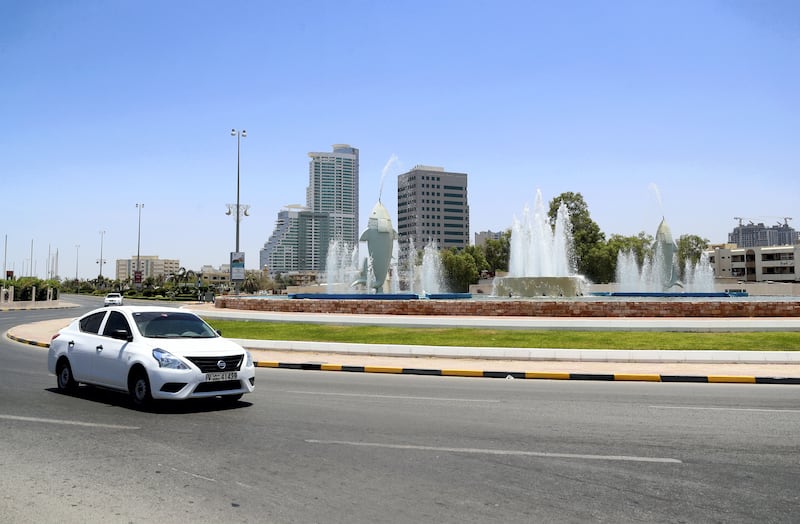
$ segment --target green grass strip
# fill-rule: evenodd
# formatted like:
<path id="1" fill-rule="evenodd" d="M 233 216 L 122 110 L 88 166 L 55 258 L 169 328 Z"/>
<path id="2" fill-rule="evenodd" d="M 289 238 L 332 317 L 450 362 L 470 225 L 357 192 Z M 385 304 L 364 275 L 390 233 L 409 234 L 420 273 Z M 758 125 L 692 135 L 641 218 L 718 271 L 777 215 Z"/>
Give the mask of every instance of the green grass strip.
<path id="1" fill-rule="evenodd" d="M 481 347 L 547 348 L 575 349 L 692 350 L 783 351 L 800 351 L 800 332 L 716 332 L 708 333 L 686 332 L 658 332 L 521 330 L 466 328 L 432 328 L 365 326 L 341 326 L 326 324 L 307 324 L 249 321 L 232 321 L 206 318 L 209 323 L 229 338 L 264 340 L 308 341 L 382 344 Z"/>

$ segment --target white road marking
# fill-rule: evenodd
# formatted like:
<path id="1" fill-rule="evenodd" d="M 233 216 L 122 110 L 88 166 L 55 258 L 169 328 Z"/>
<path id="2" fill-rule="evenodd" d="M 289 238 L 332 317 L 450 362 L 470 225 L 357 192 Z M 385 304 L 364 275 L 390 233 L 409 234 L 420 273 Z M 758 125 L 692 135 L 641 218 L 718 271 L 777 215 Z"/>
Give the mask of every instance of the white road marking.
<path id="1" fill-rule="evenodd" d="M 345 445 L 349 446 L 372 447 L 392 449 L 445 452 L 494 455 L 576 459 L 638 462 L 669 463 L 682 464 L 681 460 L 670 458 L 615 455 L 572 454 L 514 450 L 506 450 L 471 448 L 461 448 L 426 446 L 389 444 L 364 442 L 339 441 L 327 440 L 315 440 L 311 439 L 304 442 L 316 444 Z"/>
<path id="2" fill-rule="evenodd" d="M 171 468 L 173 472 L 185 474 L 195 478 L 211 482 L 216 482 L 216 480 L 212 478 L 207 477 L 197 474 L 182 470 L 173 467 Z"/>
<path id="3" fill-rule="evenodd" d="M 338 396 L 349 397 L 370 398 L 393 399 L 416 400 L 445 401 L 468 402 L 493 403 L 499 403 L 502 402 L 498 400 L 480 399 L 448 398 L 434 397 L 397 396 L 389 395 L 360 394 L 350 393 L 335 393 L 294 390 L 290 390 L 286 393 L 303 394 L 325 396 Z"/>
<path id="4" fill-rule="evenodd" d="M 120 425 L 93 423 L 59 419 L 53 419 L 7 415 L 0 414 L 0 419 L 34 422 L 65 425 L 70 425 L 101 428 L 112 429 L 139 430 L 140 427 Z"/>
<path id="5" fill-rule="evenodd" d="M 717 407 L 706 407 L 684 406 L 664 406 L 652 405 L 648 408 L 659 409 L 693 410 L 704 411 L 730 411 L 753 412 L 780 413 L 800 413 L 800 410 L 796 409 L 777 409 L 755 408 L 739 408 Z"/>

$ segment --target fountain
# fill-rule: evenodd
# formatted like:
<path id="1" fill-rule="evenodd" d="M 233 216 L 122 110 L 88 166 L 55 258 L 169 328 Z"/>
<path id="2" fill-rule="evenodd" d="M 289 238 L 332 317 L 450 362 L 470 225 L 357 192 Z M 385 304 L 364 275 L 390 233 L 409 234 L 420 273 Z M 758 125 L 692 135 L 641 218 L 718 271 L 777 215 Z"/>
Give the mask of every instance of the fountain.
<path id="1" fill-rule="evenodd" d="M 359 240 L 366 245 L 367 257 L 362 260 L 359 253 L 359 245 L 352 246 L 338 240 L 330 240 L 326 260 L 324 293 L 306 292 L 290 294 L 291 298 L 311 298 L 344 299 L 352 298 L 417 299 L 421 294 L 431 298 L 465 298 L 452 296 L 445 293 L 439 251 L 435 245 L 425 246 L 421 266 L 414 264 L 417 258 L 412 239 L 409 245 L 405 274 L 397 267 L 397 235 L 388 212 L 380 200 L 384 179 L 390 166 L 398 161 L 394 154 L 383 170 L 379 197 L 368 218 L 368 223 Z M 410 290 L 406 293 L 400 292 L 401 282 L 405 282 Z"/>
<path id="2" fill-rule="evenodd" d="M 326 272 L 325 277 L 327 293 L 344 293 L 351 292 L 353 283 L 357 281 L 360 273 L 359 266 L 359 255 L 357 247 L 350 246 L 349 244 L 338 240 L 332 240 L 329 244 L 326 260 Z"/>
<path id="3" fill-rule="evenodd" d="M 355 298 L 362 298 L 369 293 L 385 296 L 384 289 L 388 285 L 390 295 L 400 295 L 406 298 L 412 298 L 451 295 L 447 298 L 456 298 L 447 292 L 438 248 L 435 243 L 430 243 L 425 246 L 422 253 L 421 262 L 417 262 L 417 258 L 413 240 L 409 243 L 409 252 L 414 253 L 406 257 L 407 262 L 402 269 L 398 268 L 395 243 L 388 271 L 383 271 L 385 281 L 384 286 L 376 285 L 379 281 L 375 274 L 373 257 L 369 256 L 361 261 L 358 246 L 352 247 L 340 241 L 332 240 L 329 246 L 326 260 L 325 285 L 325 294 L 338 296 L 351 295 Z M 312 294 L 302 293 L 303 298 L 308 298 Z M 401 291 L 401 281 L 406 289 Z"/>
<path id="4" fill-rule="evenodd" d="M 713 270 L 705 253 L 701 255 L 700 260 L 694 265 L 688 258 L 684 265 L 684 280 L 680 280 L 676 246 L 666 221 L 662 218 L 658 228 L 651 255 L 646 256 L 640 268 L 635 254 L 632 250 L 618 252 L 616 275 L 618 291 L 610 294 L 614 296 L 650 295 L 661 296 L 665 295 L 696 296 L 715 295 Z"/>
<path id="5" fill-rule="evenodd" d="M 594 293 L 583 297 L 587 285 L 582 276 L 576 274 L 569 217 L 564 204 L 558 211 L 554 227 L 550 227 L 539 190 L 533 210 L 525 208 L 521 219 L 514 219 L 510 244 L 509 276 L 494 278 L 494 298 L 462 301 L 457 307 L 448 299 L 467 297 L 433 296 L 441 280 L 431 278 L 440 262 L 435 246 L 426 246 L 420 259 L 411 241 L 407 257 L 398 257 L 396 242 L 392 242 L 388 276 L 380 287 L 390 287 L 391 293 L 374 294 L 377 286 L 375 256 L 363 264 L 358 251 L 359 247 L 333 244 L 328 253 L 327 280 L 331 293 L 291 293 L 288 298 L 306 298 L 310 300 L 255 300 L 251 297 L 231 296 L 217 298 L 214 307 L 268 311 L 303 312 L 324 315 L 334 313 L 388 315 L 550 317 L 714 317 L 718 318 L 797 317 L 800 306 L 797 300 L 747 300 L 747 293 L 713 293 L 713 272 L 706 256 L 701 256 L 699 263 L 686 265 L 680 282 L 675 258 L 676 248 L 666 223 L 662 221 L 653 249 L 657 254 L 640 265 L 632 254 L 622 252 L 618 261 L 618 289 L 631 292 Z M 518 297 L 574 297 L 569 300 L 519 300 Z M 661 299 L 675 296 L 704 298 L 699 301 Z M 358 292 L 351 285 L 361 279 L 365 267 L 368 271 Z M 418 294 L 446 300 L 420 300 Z M 715 297 L 737 297 L 731 300 L 715 300 Z M 675 288 L 684 290 L 680 293 L 664 292 Z M 396 260 L 409 260 L 399 268 Z M 348 291 L 338 296 L 335 291 Z M 608 300 L 602 295 L 615 295 Z"/>
<path id="6" fill-rule="evenodd" d="M 421 259 L 418 255 L 413 238 L 409 240 L 403 269 L 398 271 L 400 281 L 404 282 L 409 291 L 422 296 L 439 295 L 447 292 L 439 249 L 435 242 L 430 242 L 423 247 Z"/>
<path id="7" fill-rule="evenodd" d="M 546 296 L 581 296 L 586 285 L 584 277 L 576 274 L 573 252 L 571 222 L 564 202 L 559 206 L 554 229 L 550 224 L 543 201 L 541 191 L 537 190 L 533 212 L 526 206 L 520 221 L 515 217 L 511 228 L 509 270 L 508 276 L 494 278 L 493 296 L 525 297 Z"/>

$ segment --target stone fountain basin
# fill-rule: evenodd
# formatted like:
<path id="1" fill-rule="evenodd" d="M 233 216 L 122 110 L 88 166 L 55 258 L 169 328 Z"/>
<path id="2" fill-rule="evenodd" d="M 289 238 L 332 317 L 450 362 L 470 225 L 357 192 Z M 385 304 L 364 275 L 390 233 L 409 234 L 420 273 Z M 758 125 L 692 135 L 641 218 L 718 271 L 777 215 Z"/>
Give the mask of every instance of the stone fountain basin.
<path id="1" fill-rule="evenodd" d="M 495 277 L 493 295 L 499 297 L 520 297 L 524 298 L 545 296 L 552 297 L 572 297 L 584 295 L 585 282 L 584 278 L 580 276 L 542 277 Z"/>

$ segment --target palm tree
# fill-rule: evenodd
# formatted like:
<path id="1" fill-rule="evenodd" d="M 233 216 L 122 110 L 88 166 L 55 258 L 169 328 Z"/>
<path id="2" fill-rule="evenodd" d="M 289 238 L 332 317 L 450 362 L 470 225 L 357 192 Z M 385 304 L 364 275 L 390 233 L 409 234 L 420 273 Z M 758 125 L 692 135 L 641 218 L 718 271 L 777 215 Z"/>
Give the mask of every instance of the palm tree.
<path id="1" fill-rule="evenodd" d="M 245 275 L 245 279 L 243 283 L 243 290 L 248 293 L 254 293 L 260 289 L 260 279 L 258 274 L 254 271 L 248 271 Z"/>

